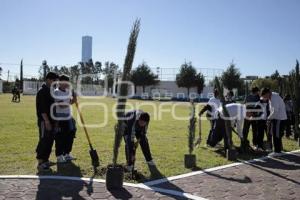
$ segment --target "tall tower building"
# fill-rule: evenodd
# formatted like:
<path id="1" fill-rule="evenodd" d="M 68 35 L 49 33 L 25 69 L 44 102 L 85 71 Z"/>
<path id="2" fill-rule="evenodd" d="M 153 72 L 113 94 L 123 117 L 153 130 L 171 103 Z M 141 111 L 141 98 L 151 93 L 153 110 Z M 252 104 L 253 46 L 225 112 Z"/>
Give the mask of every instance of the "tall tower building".
<path id="1" fill-rule="evenodd" d="M 90 36 L 83 36 L 82 39 L 82 62 L 88 62 L 90 58 L 91 60 L 92 58 L 92 37 Z"/>

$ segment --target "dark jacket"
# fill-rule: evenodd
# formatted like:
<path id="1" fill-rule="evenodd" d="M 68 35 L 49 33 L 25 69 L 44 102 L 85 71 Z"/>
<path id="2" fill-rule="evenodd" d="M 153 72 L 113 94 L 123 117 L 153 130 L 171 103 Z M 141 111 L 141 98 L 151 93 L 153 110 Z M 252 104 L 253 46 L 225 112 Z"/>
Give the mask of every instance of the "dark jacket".
<path id="1" fill-rule="evenodd" d="M 259 103 L 258 101 L 255 107 L 255 109 L 257 109 L 263 112 L 255 112 L 254 115 L 256 117 L 263 117 L 264 114 L 264 118 L 265 118 L 270 114 L 269 105 L 269 101 L 265 101 L 261 99 L 260 99 Z M 262 119 L 262 120 L 266 120 L 267 119 Z"/>
<path id="2" fill-rule="evenodd" d="M 255 109 L 255 105 L 256 107 L 255 103 L 257 103 L 261 100 L 260 99 L 259 95 L 255 95 L 251 94 L 252 95 L 247 96 L 245 100 L 245 104 L 248 103 L 254 103 L 251 105 L 247 105 L 246 108 L 249 109 Z"/>
<path id="3" fill-rule="evenodd" d="M 36 96 L 36 110 L 38 121 L 43 121 L 42 114 L 42 113 L 46 113 L 50 121 L 53 121 L 50 114 L 50 110 L 51 106 L 54 102 L 54 98 L 51 96 L 50 89 L 46 84 L 43 84 L 41 88 L 39 90 Z"/>
<path id="4" fill-rule="evenodd" d="M 125 114 L 125 122 L 124 120 L 125 125 L 124 136 L 129 135 L 135 134 L 135 135 L 138 140 L 143 133 L 144 136 L 147 132 L 147 125 L 144 127 L 140 127 L 138 124 L 138 120 L 139 116 L 142 111 L 136 110 L 132 110 L 134 111 L 130 111 Z"/>

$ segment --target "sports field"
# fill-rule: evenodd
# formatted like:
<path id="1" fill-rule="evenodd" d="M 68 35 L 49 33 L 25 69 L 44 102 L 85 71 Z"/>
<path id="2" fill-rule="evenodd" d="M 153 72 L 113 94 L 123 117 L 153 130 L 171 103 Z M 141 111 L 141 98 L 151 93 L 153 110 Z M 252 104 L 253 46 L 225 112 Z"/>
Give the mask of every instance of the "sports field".
<path id="1" fill-rule="evenodd" d="M 36 174 L 35 148 L 38 140 L 38 134 L 36 122 L 35 103 L 35 96 L 22 96 L 21 103 L 11 103 L 11 95 L 5 94 L 1 94 L 0 100 L 0 175 L 6 175 L 19 174 L 23 175 Z M 129 104 L 135 106 L 128 109 L 139 108 L 149 112 L 152 118 L 150 123 L 148 135 L 149 141 L 154 159 L 162 175 L 169 176 L 185 173 L 191 171 L 184 168 L 184 154 L 188 153 L 187 142 L 187 133 L 189 109 L 189 103 L 184 103 L 130 100 Z M 113 116 L 116 99 L 111 98 L 97 99 L 85 99 L 79 98 L 79 103 L 87 105 L 81 109 L 87 124 L 92 124 L 96 125 L 108 121 L 104 127 L 92 127 L 88 128 L 93 144 L 99 155 L 102 169 L 108 164 L 112 162 L 112 150 L 114 134 L 113 127 L 116 121 Z M 93 169 L 91 166 L 88 145 L 82 128 L 77 124 L 78 131 L 73 148 L 73 155 L 78 159 L 72 164 L 67 164 L 58 168 L 53 165 L 51 174 L 89 177 L 93 175 Z M 208 122 L 204 120 L 202 124 L 203 140 L 201 146 L 193 151 L 197 156 L 197 169 L 203 169 L 230 163 L 217 148 L 206 147 L 205 142 L 208 131 Z M 140 149 L 138 149 L 136 167 L 140 175 L 140 181 L 151 178 L 146 164 Z M 298 149 L 297 143 L 293 140 L 284 138 L 284 150 L 287 151 Z M 119 162 L 125 165 L 124 146 L 123 141 L 120 150 Z M 247 159 L 262 156 L 258 154 L 256 155 L 240 155 L 238 159 Z M 98 172 L 95 177 L 99 178 L 103 177 L 103 169 Z M 239 146 L 239 141 L 235 135 L 234 138 L 235 145 Z M 76 120 L 78 121 L 75 106 L 73 112 Z M 53 149 L 51 161 L 56 161 Z M 174 115 L 178 117 L 184 117 L 187 119 L 175 119 Z M 198 110 L 202 107 L 200 104 L 196 106 Z"/>

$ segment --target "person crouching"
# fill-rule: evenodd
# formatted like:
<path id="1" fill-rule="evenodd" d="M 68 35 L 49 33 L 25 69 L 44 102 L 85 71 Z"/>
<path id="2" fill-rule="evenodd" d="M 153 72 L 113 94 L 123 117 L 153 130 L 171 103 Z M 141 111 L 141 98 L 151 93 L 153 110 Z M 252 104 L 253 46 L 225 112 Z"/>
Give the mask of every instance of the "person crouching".
<path id="1" fill-rule="evenodd" d="M 153 161 L 148 141 L 146 134 L 147 134 L 147 130 L 150 119 L 150 117 L 148 113 L 141 110 L 136 110 L 128 112 L 125 115 L 124 126 L 125 124 L 125 129 L 123 134 L 125 143 L 125 149 L 127 164 L 127 171 L 132 171 L 135 159 L 135 152 L 138 143 L 140 144 L 142 151 L 146 161 L 149 166 L 154 166 L 155 164 Z"/>

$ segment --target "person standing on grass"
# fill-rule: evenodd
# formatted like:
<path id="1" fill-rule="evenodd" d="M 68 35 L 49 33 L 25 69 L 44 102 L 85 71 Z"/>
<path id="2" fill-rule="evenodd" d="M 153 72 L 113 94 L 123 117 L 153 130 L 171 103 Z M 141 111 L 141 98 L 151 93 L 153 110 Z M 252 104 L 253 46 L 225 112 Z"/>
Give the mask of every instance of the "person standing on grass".
<path id="1" fill-rule="evenodd" d="M 270 129 L 272 134 L 274 146 L 274 151 L 273 155 L 277 155 L 276 154 L 281 152 L 283 148 L 282 143 L 282 138 L 284 134 L 284 121 L 287 120 L 287 116 L 286 111 L 285 104 L 283 100 L 278 93 L 273 92 L 272 93 L 270 89 L 266 88 L 265 88 L 261 90 L 261 95 L 264 99 L 269 101 L 270 114 L 268 117 L 268 122 L 270 125 Z"/>
<path id="2" fill-rule="evenodd" d="M 17 102 L 18 96 L 18 90 L 16 86 L 14 86 L 12 90 L 12 94 L 13 96 L 11 101 L 13 102 Z"/>
<path id="3" fill-rule="evenodd" d="M 140 145 L 146 161 L 149 166 L 154 166 L 155 164 L 152 158 L 148 141 L 146 134 L 147 134 L 147 130 L 150 119 L 150 117 L 148 113 L 141 110 L 132 110 L 134 111 L 130 111 L 125 114 L 125 119 L 124 121 L 125 129 L 123 134 L 125 143 L 125 149 L 127 164 L 127 171 L 132 171 L 135 158 L 135 150 L 137 147 L 138 142 Z"/>
<path id="4" fill-rule="evenodd" d="M 264 100 L 261 96 L 259 103 L 257 103 L 256 108 L 257 110 L 258 108 L 259 112 L 255 112 L 254 114 L 257 119 L 257 124 L 258 132 L 257 143 L 258 147 L 257 150 L 260 151 L 269 150 L 270 147 L 271 149 L 272 143 L 272 138 L 270 137 L 267 125 L 267 118 L 269 114 L 269 107 L 268 100 Z M 267 136 L 267 140 L 269 147 L 267 147 L 267 150 L 264 146 L 264 138 L 265 132 Z"/>
<path id="5" fill-rule="evenodd" d="M 258 146 L 258 135 L 257 120 L 253 120 L 250 118 L 246 118 L 244 122 L 243 135 L 243 139 L 244 137 L 243 144 L 240 146 L 244 149 L 242 150 L 246 150 L 249 146 L 248 135 L 249 131 L 251 125 L 252 127 L 253 137 L 252 142 L 256 149 Z M 256 104 L 259 103 L 260 99 L 259 92 L 259 88 L 257 87 L 253 87 L 250 95 L 246 97 L 245 102 L 247 112 L 250 112 L 255 109 Z"/>
<path id="6" fill-rule="evenodd" d="M 75 137 L 76 131 L 75 120 L 72 118 L 71 105 L 77 101 L 76 95 L 70 89 L 70 80 L 69 76 L 65 75 L 61 75 L 59 78 L 59 82 L 58 87 L 54 90 L 55 108 L 55 121 L 56 119 L 55 126 L 56 130 L 55 143 L 56 149 L 57 163 L 65 163 L 71 161 L 75 159 L 71 154 L 73 143 Z"/>
<path id="7" fill-rule="evenodd" d="M 58 80 L 58 75 L 53 72 L 49 72 L 46 76 L 46 81 L 39 90 L 36 96 L 36 105 L 37 121 L 39 132 L 39 139 L 38 144 L 36 148 L 36 159 L 38 160 L 38 164 L 37 169 L 40 171 L 50 171 L 50 166 L 49 159 L 51 152 L 54 140 L 54 135 L 53 131 L 54 121 L 51 115 L 50 111 L 51 107 L 54 102 L 54 98 L 51 95 L 52 83 Z"/>

